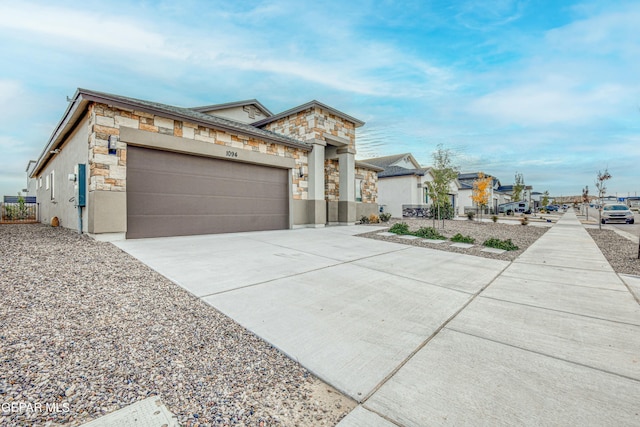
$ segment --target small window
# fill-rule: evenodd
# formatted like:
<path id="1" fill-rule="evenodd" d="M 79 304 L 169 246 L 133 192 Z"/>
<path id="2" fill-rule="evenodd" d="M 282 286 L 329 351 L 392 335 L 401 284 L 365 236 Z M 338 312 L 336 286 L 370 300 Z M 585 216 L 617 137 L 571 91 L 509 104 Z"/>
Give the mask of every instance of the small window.
<path id="1" fill-rule="evenodd" d="M 51 200 L 54 200 L 55 198 L 55 180 L 54 182 L 55 175 L 53 170 L 50 175 L 50 179 L 51 183 L 50 185 L 51 191 Z"/>
<path id="2" fill-rule="evenodd" d="M 356 179 L 355 182 L 355 198 L 357 202 L 362 202 L 362 190 L 363 180 L 361 179 Z"/>
<path id="3" fill-rule="evenodd" d="M 50 188 L 50 176 L 48 175 L 46 175 L 45 180 L 45 190 L 49 190 Z"/>
<path id="4" fill-rule="evenodd" d="M 430 203 L 429 202 L 428 188 L 423 188 L 424 198 L 424 203 L 426 204 Z"/>
<path id="5" fill-rule="evenodd" d="M 41 176 L 38 180 L 39 188 L 42 188 L 43 184 L 43 181 Z"/>

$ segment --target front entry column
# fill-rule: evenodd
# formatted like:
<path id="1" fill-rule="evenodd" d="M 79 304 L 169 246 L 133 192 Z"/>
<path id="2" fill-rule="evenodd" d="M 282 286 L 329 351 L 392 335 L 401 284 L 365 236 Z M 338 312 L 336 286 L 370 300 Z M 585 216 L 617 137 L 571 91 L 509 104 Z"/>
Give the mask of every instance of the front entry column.
<path id="1" fill-rule="evenodd" d="M 355 224 L 356 219 L 355 184 L 355 150 L 347 147 L 337 149 L 339 164 L 339 191 L 338 220 L 340 224 Z"/>
<path id="2" fill-rule="evenodd" d="M 308 189 L 307 216 L 308 224 L 318 226 L 323 226 L 327 223 L 326 212 L 325 189 L 325 173 L 324 169 L 325 165 L 325 147 L 326 143 L 324 141 L 314 140 L 312 151 L 308 153 L 308 165 L 309 169 L 308 178 Z"/>

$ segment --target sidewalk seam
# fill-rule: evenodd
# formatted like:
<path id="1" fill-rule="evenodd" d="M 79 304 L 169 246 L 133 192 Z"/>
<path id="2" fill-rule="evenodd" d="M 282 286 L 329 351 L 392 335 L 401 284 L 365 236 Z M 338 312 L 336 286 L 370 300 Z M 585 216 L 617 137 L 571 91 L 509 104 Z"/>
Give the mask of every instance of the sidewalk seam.
<path id="1" fill-rule="evenodd" d="M 387 382 L 403 367 L 421 350 L 434 338 L 453 320 L 469 305 L 487 288 L 497 280 L 502 274 L 513 262 L 508 262 L 510 263 L 497 273 L 493 279 L 492 279 L 475 294 L 469 294 L 471 296 L 468 301 L 464 304 L 442 324 L 425 340 L 420 344 L 399 364 L 387 375 L 362 399 L 360 403 L 363 404 L 372 396 Z"/>
<path id="2" fill-rule="evenodd" d="M 631 377 L 592 366 L 582 363 L 562 358 L 552 355 L 529 349 L 500 341 L 452 328 L 447 328 L 447 330 L 481 339 L 514 348 L 531 353 L 539 355 L 575 365 L 584 367 L 604 373 L 616 376 L 639 383 L 640 383 L 640 379 Z"/>
<path id="3" fill-rule="evenodd" d="M 488 296 L 480 296 L 483 298 L 514 304 L 545 310 L 572 315 L 589 318 L 597 320 L 605 321 L 618 324 L 640 327 L 640 324 L 630 323 L 622 321 L 609 319 L 583 314 L 577 313 L 561 310 L 519 302 L 512 301 L 504 299 Z"/>

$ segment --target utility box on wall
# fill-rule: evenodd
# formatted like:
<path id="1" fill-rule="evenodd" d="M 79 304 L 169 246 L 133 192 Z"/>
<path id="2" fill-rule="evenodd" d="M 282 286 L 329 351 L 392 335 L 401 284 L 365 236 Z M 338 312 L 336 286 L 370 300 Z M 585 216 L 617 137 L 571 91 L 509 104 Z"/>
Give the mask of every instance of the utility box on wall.
<path id="1" fill-rule="evenodd" d="M 75 173 L 76 177 L 74 189 L 75 191 L 75 196 L 76 206 L 81 207 L 86 207 L 86 164 L 77 164 L 75 167 Z"/>

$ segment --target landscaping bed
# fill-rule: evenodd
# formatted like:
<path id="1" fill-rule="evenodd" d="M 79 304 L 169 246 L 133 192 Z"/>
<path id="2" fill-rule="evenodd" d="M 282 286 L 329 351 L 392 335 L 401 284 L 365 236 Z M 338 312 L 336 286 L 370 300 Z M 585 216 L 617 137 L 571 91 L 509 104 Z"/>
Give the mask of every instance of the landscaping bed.
<path id="1" fill-rule="evenodd" d="M 601 229 L 603 230 L 589 228 L 587 230 L 614 270 L 618 273 L 640 276 L 640 261 L 638 258 L 638 244 L 635 243 L 619 235 L 611 230 Z"/>
<path id="2" fill-rule="evenodd" d="M 435 228 L 438 233 L 449 239 L 459 234 L 464 237 L 471 237 L 475 241 L 473 247 L 469 248 L 451 247 L 451 240 L 438 244 L 426 242 L 422 238 L 413 240 L 407 240 L 394 236 L 379 236 L 380 230 L 368 232 L 363 225 L 364 232 L 358 236 L 375 239 L 389 241 L 434 249 L 473 255 L 494 259 L 507 260 L 513 260 L 525 250 L 550 228 L 542 223 L 538 225 L 521 225 L 518 221 L 511 224 L 464 220 L 444 220 L 444 228 L 442 221 L 436 221 Z M 489 239 L 510 240 L 519 249 L 510 250 L 500 254 L 482 251 L 484 242 Z M 406 223 L 412 232 L 429 227 L 435 227 L 432 219 L 393 219 L 385 224 L 374 224 L 392 227 L 398 223 Z"/>
<path id="3" fill-rule="evenodd" d="M 97 241 L 66 229 L 34 225 L 0 225 L 0 326 L 0 404 L 0 426 L 79 425 L 153 395 L 158 395 L 182 426 L 212 425 L 291 426 L 336 425 L 356 404 L 316 378 L 297 363 L 213 308 L 111 244 Z M 31 405 L 32 411 L 13 412 L 9 406 L 13 403 Z"/>

